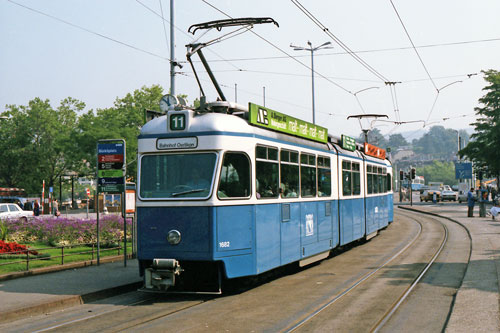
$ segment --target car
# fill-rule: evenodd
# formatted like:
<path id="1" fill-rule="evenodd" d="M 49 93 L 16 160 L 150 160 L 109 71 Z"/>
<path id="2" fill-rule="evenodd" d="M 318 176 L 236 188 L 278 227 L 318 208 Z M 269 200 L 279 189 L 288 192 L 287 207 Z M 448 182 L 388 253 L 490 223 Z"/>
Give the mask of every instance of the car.
<path id="1" fill-rule="evenodd" d="M 29 211 L 22 210 L 17 204 L 11 203 L 0 203 L 0 219 L 7 218 L 18 218 L 22 219 L 26 221 L 33 216 L 33 212 Z"/>
<path id="2" fill-rule="evenodd" d="M 458 193 L 454 191 L 450 190 L 443 190 L 441 193 L 441 197 L 442 201 L 448 200 L 451 201 L 457 201 L 458 199 Z"/>
<path id="3" fill-rule="evenodd" d="M 433 201 L 433 197 L 435 192 L 436 194 L 436 200 L 438 203 L 441 199 L 441 189 L 443 189 L 439 186 L 430 186 L 428 189 L 424 190 L 424 192 L 420 194 L 420 201 L 425 201 L 425 202 L 429 201 Z"/>

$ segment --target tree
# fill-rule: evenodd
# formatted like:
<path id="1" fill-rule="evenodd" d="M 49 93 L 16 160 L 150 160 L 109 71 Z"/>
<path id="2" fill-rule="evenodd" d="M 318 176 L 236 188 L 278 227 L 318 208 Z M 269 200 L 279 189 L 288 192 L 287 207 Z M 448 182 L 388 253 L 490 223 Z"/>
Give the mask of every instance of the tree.
<path id="1" fill-rule="evenodd" d="M 454 162 L 448 162 L 434 161 L 429 165 L 425 165 L 421 167 L 417 167 L 416 171 L 418 175 L 424 176 L 426 183 L 431 182 L 442 182 L 445 184 L 452 185 L 456 183 L 455 175 Z"/>
<path id="2" fill-rule="evenodd" d="M 442 126 L 432 126 L 428 132 L 419 139 L 413 141 L 413 149 L 415 153 L 417 153 L 429 155 L 429 159 L 445 159 L 447 160 L 453 158 L 456 154 L 458 150 L 457 139 L 457 134 L 455 130 L 450 129 L 446 129 Z"/>
<path id="3" fill-rule="evenodd" d="M 390 135 L 387 145 L 391 148 L 392 151 L 396 151 L 397 149 L 401 147 L 408 146 L 408 143 L 404 137 L 400 134 L 394 134 Z"/>
<path id="4" fill-rule="evenodd" d="M 466 156 L 475 163 L 477 167 L 487 168 L 489 174 L 497 178 L 497 185 L 500 174 L 500 82 L 500 72 L 495 70 L 482 71 L 484 78 L 488 83 L 483 89 L 487 93 L 479 99 L 480 107 L 475 108 L 476 115 L 478 116 L 477 121 L 471 124 L 475 127 L 475 131 L 471 136 L 471 140 L 465 148 L 460 151 L 460 156 Z"/>
<path id="5" fill-rule="evenodd" d="M 28 106 L 7 105 L 4 114 L 10 117 L 7 122 L 1 122 L 2 132 L 8 135 L 2 138 L 0 146 L 0 159 L 5 162 L 0 164 L 0 181 L 8 186 L 25 188 L 28 193 L 39 193 L 43 179 L 48 186 L 53 186 L 60 175 L 72 170 L 77 163 L 74 152 L 76 145 L 73 139 L 77 117 L 77 113 L 83 110 L 85 104 L 70 97 L 62 101 L 57 109 L 52 108 L 49 101 L 36 98 L 28 102 Z"/>
<path id="6" fill-rule="evenodd" d="M 94 175 L 96 168 L 96 145 L 98 140 L 103 139 L 125 139 L 126 143 L 127 174 L 127 178 L 134 180 L 137 173 L 137 138 L 144 123 L 144 113 L 146 109 L 159 111 L 159 102 L 163 94 L 163 88 L 157 84 L 150 87 L 143 87 L 134 91 L 132 94 L 128 93 L 125 97 L 116 99 L 113 107 L 102 109 L 98 109 L 96 113 L 92 110 L 81 116 L 78 122 L 78 129 L 77 140 L 79 147 L 80 159 L 85 162 L 81 164 L 78 171 L 83 174 Z"/>

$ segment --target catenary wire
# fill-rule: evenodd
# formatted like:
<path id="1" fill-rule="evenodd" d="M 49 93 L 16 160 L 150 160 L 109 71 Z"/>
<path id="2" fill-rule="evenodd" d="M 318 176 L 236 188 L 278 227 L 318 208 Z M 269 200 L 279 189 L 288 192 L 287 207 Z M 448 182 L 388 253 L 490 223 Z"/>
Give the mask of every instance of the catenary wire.
<path id="1" fill-rule="evenodd" d="M 170 21 L 166 19 L 161 15 L 156 12 L 156 11 L 149 7 L 139 0 L 136 0 L 136 2 L 160 18 L 165 22 L 170 23 Z M 227 60 L 214 51 L 209 48 L 207 48 L 207 50 L 217 56 L 220 60 L 220 61 L 224 62 L 228 64 L 236 69 L 240 70 L 242 69 L 238 67 L 231 62 L 231 61 Z M 180 32 L 186 36 L 191 40 L 193 40 L 192 36 L 187 33 L 175 25 L 173 26 Z M 213 60 L 212 60 L 208 62 L 213 62 Z M 187 61 L 181 61 L 185 63 Z"/>
<path id="2" fill-rule="evenodd" d="M 401 24 L 412 46 L 412 47 L 417 55 L 418 58 L 429 78 L 437 92 L 439 93 L 439 90 L 431 76 L 418 51 L 401 17 L 399 13 L 392 0 L 389 0 Z"/>
<path id="3" fill-rule="evenodd" d="M 424 48 L 428 48 L 460 45 L 471 44 L 475 43 L 496 42 L 500 41 L 500 38 L 493 38 L 489 39 L 485 39 L 464 41 L 443 43 L 432 44 L 418 45 L 416 47 L 417 49 Z M 240 58 L 226 59 L 229 61 L 246 61 L 269 60 L 274 60 L 285 59 L 289 56 L 268 56 L 266 57 L 258 57 Z M 367 50 L 363 50 L 353 51 L 357 54 L 366 53 L 387 52 L 389 51 L 408 50 L 413 50 L 413 47 L 393 47 L 395 48 L 372 49 Z M 344 55 L 350 52 L 326 52 L 318 54 L 314 56 L 321 57 L 336 55 Z M 298 55 L 294 57 L 298 58 L 307 57 L 311 57 L 308 55 Z M 210 62 L 219 62 L 224 60 L 213 60 Z M 197 60 L 192 62 L 201 62 Z"/>
<path id="4" fill-rule="evenodd" d="M 164 32 L 166 45 L 168 54 L 169 52 L 170 54 L 170 49 L 169 45 L 167 32 L 165 22 L 163 10 L 162 4 L 162 0 L 158 0 L 159 2 L 160 9 L 163 26 L 163 30 Z"/>
<path id="5" fill-rule="evenodd" d="M 352 50 L 336 36 L 322 23 L 297 0 L 291 0 L 292 3 L 298 8 L 315 24 L 350 55 L 365 68 L 384 82 L 390 81 L 386 77 L 376 70 L 371 66 Z"/>
<path id="6" fill-rule="evenodd" d="M 129 44 L 113 38 L 97 32 L 93 31 L 89 29 L 54 16 L 41 11 L 16 2 L 12 0 L 6 0 L 11 3 L 28 10 L 47 17 L 65 24 L 97 36 L 111 41 L 130 48 L 161 59 L 164 60 L 170 61 L 170 59 L 154 53 Z"/>
<path id="7" fill-rule="evenodd" d="M 298 63 L 302 66 L 309 69 L 309 70 L 313 70 L 309 66 L 303 63 L 299 60 L 282 49 L 259 34 L 251 30 L 248 30 L 256 36 L 264 41 L 285 55 Z M 331 83 L 346 92 L 352 95 L 353 94 L 352 92 L 341 85 L 332 80 L 328 79 L 327 77 L 320 73 L 315 70 L 314 69 L 314 73 L 318 75 L 327 81 Z M 224 12 L 207 1 L 205 0 L 200 0 L 215 10 L 229 18 L 234 18 Z"/>

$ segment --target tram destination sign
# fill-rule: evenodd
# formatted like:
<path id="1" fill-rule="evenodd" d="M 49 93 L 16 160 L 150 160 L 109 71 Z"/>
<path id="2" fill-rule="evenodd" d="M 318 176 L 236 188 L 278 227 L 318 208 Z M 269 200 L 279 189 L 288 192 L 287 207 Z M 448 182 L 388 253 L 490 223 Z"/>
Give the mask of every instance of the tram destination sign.
<path id="1" fill-rule="evenodd" d="M 385 150 L 374 145 L 368 144 L 370 143 L 365 143 L 364 146 L 364 153 L 367 155 L 372 156 L 376 158 L 383 159 L 385 159 L 386 155 L 386 151 Z"/>
<path id="2" fill-rule="evenodd" d="M 326 143 L 328 138 L 328 133 L 326 128 L 283 114 L 265 107 L 250 103 L 249 104 L 249 113 L 250 123 L 253 125 L 270 129 L 276 131 L 305 138 L 316 141 Z"/>
<path id="3" fill-rule="evenodd" d="M 342 148 L 347 150 L 354 151 L 356 150 L 356 146 L 355 139 L 346 135 L 341 135 L 341 146 Z"/>

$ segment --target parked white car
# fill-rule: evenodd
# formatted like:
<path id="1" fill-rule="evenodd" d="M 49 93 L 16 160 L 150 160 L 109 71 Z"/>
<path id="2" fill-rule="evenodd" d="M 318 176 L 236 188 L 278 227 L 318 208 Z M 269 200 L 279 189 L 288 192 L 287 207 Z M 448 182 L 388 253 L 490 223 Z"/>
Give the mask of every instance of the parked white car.
<path id="1" fill-rule="evenodd" d="M 11 203 L 0 203 L 0 219 L 7 218 L 21 218 L 27 220 L 27 219 L 32 217 L 34 212 L 22 210 L 17 204 Z"/>
<path id="2" fill-rule="evenodd" d="M 441 193 L 441 197 L 442 201 L 448 200 L 453 201 L 457 201 L 458 199 L 458 193 L 454 191 L 450 190 L 443 190 Z"/>

